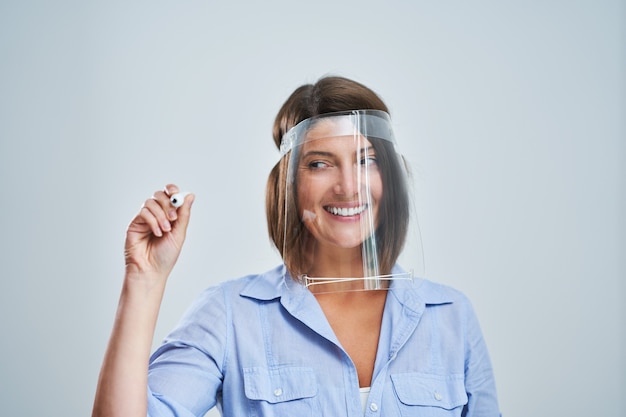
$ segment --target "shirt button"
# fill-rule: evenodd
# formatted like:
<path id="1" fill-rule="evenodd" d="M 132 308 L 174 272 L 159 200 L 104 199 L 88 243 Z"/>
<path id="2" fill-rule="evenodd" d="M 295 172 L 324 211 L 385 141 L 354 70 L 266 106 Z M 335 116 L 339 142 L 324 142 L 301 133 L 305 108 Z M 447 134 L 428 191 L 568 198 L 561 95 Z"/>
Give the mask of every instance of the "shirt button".
<path id="1" fill-rule="evenodd" d="M 369 408 L 370 408 L 371 411 L 376 412 L 378 411 L 378 405 L 375 403 L 371 403 Z"/>
<path id="2" fill-rule="evenodd" d="M 280 388 L 276 388 L 274 391 L 274 395 L 277 396 L 277 397 L 282 395 L 283 393 L 282 389 Z"/>
<path id="3" fill-rule="evenodd" d="M 440 401 L 444 398 L 443 397 L 439 392 L 435 392 L 434 395 L 435 400 Z"/>

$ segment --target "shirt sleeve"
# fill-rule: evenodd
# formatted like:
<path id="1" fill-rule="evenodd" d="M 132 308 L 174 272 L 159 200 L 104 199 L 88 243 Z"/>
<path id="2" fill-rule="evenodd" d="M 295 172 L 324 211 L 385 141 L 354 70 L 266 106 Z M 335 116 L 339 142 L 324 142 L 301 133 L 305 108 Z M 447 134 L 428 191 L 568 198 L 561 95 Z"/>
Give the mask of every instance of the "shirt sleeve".
<path id="1" fill-rule="evenodd" d="M 222 288 L 216 287 L 205 291 L 200 295 L 185 314 L 178 325 L 166 338 L 163 343 L 151 356 L 148 374 L 148 415 L 153 417 L 178 416 L 184 417 L 201 416 L 216 405 L 217 397 L 221 390 L 223 377 L 223 366 L 226 351 L 228 314 Z"/>
<path id="2" fill-rule="evenodd" d="M 464 317 L 466 318 L 465 327 L 466 336 L 465 351 L 465 384 L 468 397 L 468 402 L 466 408 L 463 413 L 463 417 L 496 417 L 501 416 L 499 409 L 494 376 L 490 358 L 488 352 L 487 348 L 478 320 L 469 300 L 466 299 Z"/>

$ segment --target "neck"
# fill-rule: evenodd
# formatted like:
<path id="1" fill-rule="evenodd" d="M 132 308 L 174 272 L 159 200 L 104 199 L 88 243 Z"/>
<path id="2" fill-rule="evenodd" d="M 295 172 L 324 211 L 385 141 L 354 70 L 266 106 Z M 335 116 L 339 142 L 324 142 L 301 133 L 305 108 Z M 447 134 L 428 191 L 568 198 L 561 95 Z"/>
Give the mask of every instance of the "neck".
<path id="1" fill-rule="evenodd" d="M 309 270 L 308 275 L 315 278 L 322 278 L 326 277 L 333 278 L 351 278 L 363 276 L 363 259 L 360 247 L 346 249 L 334 247 L 331 248 L 319 246 L 314 251 L 312 268 Z"/>
<path id="2" fill-rule="evenodd" d="M 310 279 L 308 287 L 311 292 L 316 293 L 362 291 L 366 289 L 384 289 L 377 284 L 375 288 L 371 287 L 373 281 L 364 281 L 362 278 L 366 275 L 374 275 L 370 272 L 364 271 L 362 251 L 361 247 L 346 249 L 334 247 L 325 247 L 317 246 L 312 257 L 312 267 L 307 273 L 308 278 Z M 387 283 L 383 283 L 383 287 L 387 288 Z"/>

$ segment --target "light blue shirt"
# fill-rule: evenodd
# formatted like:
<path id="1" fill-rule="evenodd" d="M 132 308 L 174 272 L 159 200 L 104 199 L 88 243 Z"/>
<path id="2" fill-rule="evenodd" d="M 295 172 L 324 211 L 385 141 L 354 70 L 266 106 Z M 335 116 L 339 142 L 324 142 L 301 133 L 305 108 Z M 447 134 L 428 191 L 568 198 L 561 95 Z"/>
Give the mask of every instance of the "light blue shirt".
<path id="1" fill-rule="evenodd" d="M 202 416 L 216 404 L 224 416 L 363 417 L 356 367 L 337 339 L 315 297 L 305 288 L 290 278 L 283 265 L 265 273 L 225 282 L 202 293 L 152 357 L 149 370 L 149 416 Z M 394 281 L 387 295 L 371 387 L 364 416 L 434 416 L 495 417 L 500 416 L 491 364 L 477 319 L 467 298 L 456 290 L 421 279 L 410 281 Z"/>

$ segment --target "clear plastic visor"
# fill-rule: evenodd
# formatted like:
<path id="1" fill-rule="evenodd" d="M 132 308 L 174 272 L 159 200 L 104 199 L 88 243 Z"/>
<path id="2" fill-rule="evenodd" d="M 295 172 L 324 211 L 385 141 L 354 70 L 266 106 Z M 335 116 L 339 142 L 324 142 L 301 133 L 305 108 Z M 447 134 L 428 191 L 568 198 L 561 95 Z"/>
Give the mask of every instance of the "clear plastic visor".
<path id="1" fill-rule="evenodd" d="M 389 118 L 386 112 L 367 110 L 317 116 L 301 122 L 285 134 L 280 150 L 287 163 L 283 257 L 292 276 L 315 292 L 353 291 L 389 288 L 389 281 L 396 279 L 412 279 L 411 273 L 392 274 L 392 269 L 404 244 L 409 220 L 409 203 L 405 164 L 397 152 Z"/>

